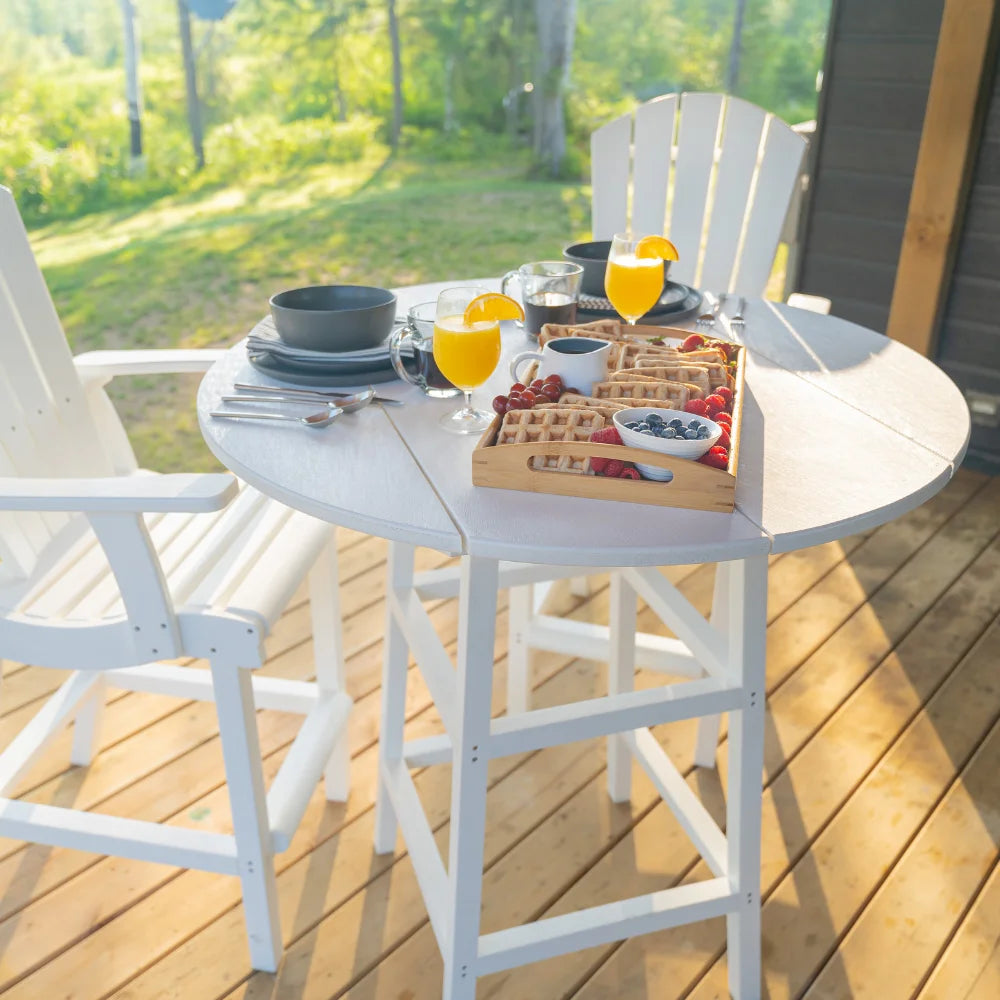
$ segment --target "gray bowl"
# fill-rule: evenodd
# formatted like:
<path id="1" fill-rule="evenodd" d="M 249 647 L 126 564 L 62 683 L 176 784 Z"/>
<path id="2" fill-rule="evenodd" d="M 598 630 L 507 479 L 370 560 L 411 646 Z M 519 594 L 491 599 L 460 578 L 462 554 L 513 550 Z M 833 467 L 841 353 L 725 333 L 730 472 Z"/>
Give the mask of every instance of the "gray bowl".
<path id="1" fill-rule="evenodd" d="M 589 296 L 605 298 L 604 278 L 612 240 L 581 242 L 567 246 L 563 252 L 564 259 L 584 267 L 581 282 L 581 294 Z M 664 281 L 666 287 L 671 262 L 666 261 L 664 265 Z"/>
<path id="2" fill-rule="evenodd" d="M 318 351 L 341 352 L 370 349 L 381 345 L 391 333 L 396 309 L 396 297 L 388 290 L 370 286 L 348 285 L 317 285 L 283 291 L 272 296 L 269 304 L 274 323 L 282 340 L 292 346 Z"/>

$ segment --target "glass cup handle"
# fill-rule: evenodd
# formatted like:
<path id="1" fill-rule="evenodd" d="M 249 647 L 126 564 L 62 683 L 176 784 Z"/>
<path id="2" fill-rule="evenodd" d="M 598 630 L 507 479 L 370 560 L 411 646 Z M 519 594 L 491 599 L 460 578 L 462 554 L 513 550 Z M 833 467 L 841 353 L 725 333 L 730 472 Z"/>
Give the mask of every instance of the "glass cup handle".
<path id="1" fill-rule="evenodd" d="M 539 352 L 530 351 L 528 352 L 523 352 L 517 355 L 511 360 L 509 368 L 510 374 L 515 382 L 519 382 L 520 378 L 517 372 L 517 369 L 521 362 L 529 359 L 541 361 L 544 356 Z"/>
<path id="2" fill-rule="evenodd" d="M 419 373 L 415 375 L 410 373 L 403 364 L 401 353 L 401 349 L 408 339 L 418 339 L 420 334 L 410 325 L 408 324 L 393 331 L 389 340 L 389 350 L 391 363 L 395 371 L 400 378 L 423 389 L 427 389 L 425 379 Z"/>
<path id="3" fill-rule="evenodd" d="M 521 286 L 521 277 L 519 271 L 513 270 L 506 273 L 501 280 L 501 294 L 508 295 L 508 285 L 513 281 L 517 281 Z M 515 323 L 517 327 L 524 328 L 524 323 L 516 319 Z M 522 298 L 523 296 L 523 286 L 522 288 Z"/>

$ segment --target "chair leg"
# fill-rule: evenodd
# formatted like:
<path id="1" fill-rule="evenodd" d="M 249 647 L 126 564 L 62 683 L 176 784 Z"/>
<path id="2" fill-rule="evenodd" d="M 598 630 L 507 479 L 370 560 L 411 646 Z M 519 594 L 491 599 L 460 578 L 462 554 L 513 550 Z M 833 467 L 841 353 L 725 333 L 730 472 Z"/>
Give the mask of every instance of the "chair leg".
<path id="1" fill-rule="evenodd" d="M 765 644 L 767 589 L 767 556 L 757 556 L 731 564 L 729 617 L 730 663 L 740 680 L 744 695 L 743 707 L 730 713 L 726 832 L 727 838 L 729 875 L 733 891 L 740 895 L 741 909 L 727 916 L 727 940 L 729 989 L 733 1000 L 757 1000 L 761 994 L 761 924 L 760 869 L 765 690 Z"/>
<path id="2" fill-rule="evenodd" d="M 385 640 L 383 659 L 381 717 L 379 739 L 379 774 L 377 784 L 375 814 L 374 849 L 377 854 L 392 853 L 395 849 L 397 834 L 397 818 L 382 776 L 386 764 L 402 759 L 409 652 L 405 636 L 395 619 L 391 603 L 387 599 Z M 414 546 L 398 542 L 390 542 L 387 572 L 387 590 L 402 592 L 412 587 L 414 571 Z"/>
<path id="3" fill-rule="evenodd" d="M 313 567 L 309 575 L 310 608 L 317 684 L 321 692 L 339 692 L 345 689 L 345 668 L 340 603 L 339 576 L 335 532 L 331 531 L 330 538 Z M 350 760 L 348 727 L 346 726 L 334 747 L 325 770 L 325 795 L 329 801 L 347 801 L 350 785 Z"/>
<path id="4" fill-rule="evenodd" d="M 610 628 L 611 646 L 608 670 L 608 694 L 613 695 L 630 691 L 634 689 L 637 599 L 635 590 L 623 579 L 621 573 L 612 571 L 610 585 Z M 621 803 L 629 801 L 631 792 L 632 756 L 623 734 L 617 733 L 608 736 L 607 745 L 608 791 L 611 801 Z"/>
<path id="5" fill-rule="evenodd" d="M 245 920 L 253 969 L 276 972 L 282 953 L 282 944 L 271 832 L 269 826 L 250 670 L 213 659 L 211 665 L 214 689 L 242 890 Z"/>
<path id="6" fill-rule="evenodd" d="M 444 977 L 443 1000 L 474 1000 L 476 991 L 475 963 L 479 944 L 485 826 L 490 729 L 498 565 L 495 560 L 466 556 L 462 560 L 459 618 L 458 663 L 456 673 L 456 698 L 459 715 L 458 732 L 451 734 L 453 748 L 448 877 L 449 934 L 444 951 Z"/>
<path id="7" fill-rule="evenodd" d="M 71 764 L 82 766 L 89 765 L 97 749 L 100 726 L 105 707 L 107 687 L 106 680 L 102 676 L 86 699 L 81 705 L 76 714 L 70 754 Z"/>
<path id="8" fill-rule="evenodd" d="M 571 595 L 578 597 L 587 597 L 591 596 L 591 589 L 590 578 L 587 576 L 575 576 L 570 578 L 569 583 L 569 590 Z"/>
<path id="9" fill-rule="evenodd" d="M 721 726 L 721 717 L 717 715 L 699 717 L 697 726 L 694 762 L 697 766 L 711 768 L 716 767 L 716 758 Z M 709 622 L 722 633 L 727 633 L 729 617 L 729 595 L 730 577 L 734 563 L 730 562 L 721 562 L 716 565 L 712 605 Z"/>
<path id="10" fill-rule="evenodd" d="M 527 632 L 533 611 L 533 584 L 510 587 L 508 594 L 508 610 L 509 632 L 507 663 L 507 714 L 522 713 L 528 711 L 530 704 L 531 678 L 530 649 L 527 642 Z"/>

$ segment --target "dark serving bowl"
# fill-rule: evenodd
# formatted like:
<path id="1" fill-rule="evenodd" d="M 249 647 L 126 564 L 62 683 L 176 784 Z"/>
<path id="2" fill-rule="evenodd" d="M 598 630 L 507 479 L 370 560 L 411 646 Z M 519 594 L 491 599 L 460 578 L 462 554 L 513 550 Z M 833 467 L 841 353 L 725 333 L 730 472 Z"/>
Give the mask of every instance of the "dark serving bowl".
<path id="1" fill-rule="evenodd" d="M 388 290 L 370 286 L 348 285 L 318 285 L 283 291 L 270 298 L 270 309 L 277 330 L 283 341 L 290 345 L 316 351 L 343 352 L 374 348 L 384 342 L 391 332 L 396 310 L 396 297 Z"/>
<path id="2" fill-rule="evenodd" d="M 584 267 L 581 282 L 581 294 L 591 296 L 605 298 L 604 280 L 606 267 L 612 240 L 582 242 L 569 245 L 563 251 L 564 259 Z M 667 284 L 670 264 L 667 260 L 664 264 L 664 283 Z"/>

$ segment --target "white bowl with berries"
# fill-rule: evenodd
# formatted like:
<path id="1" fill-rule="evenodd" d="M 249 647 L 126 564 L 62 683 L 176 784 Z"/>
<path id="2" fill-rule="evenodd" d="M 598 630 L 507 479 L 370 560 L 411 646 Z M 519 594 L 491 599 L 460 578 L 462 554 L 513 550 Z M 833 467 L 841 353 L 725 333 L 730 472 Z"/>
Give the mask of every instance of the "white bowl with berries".
<path id="1" fill-rule="evenodd" d="M 706 417 L 684 411 L 659 408 L 636 407 L 619 411 L 614 414 L 613 421 L 625 445 L 691 460 L 698 460 L 717 444 L 723 433 L 723 427 Z M 672 478 L 672 472 L 662 468 L 636 463 L 637 468 L 644 478 L 666 481 Z"/>

